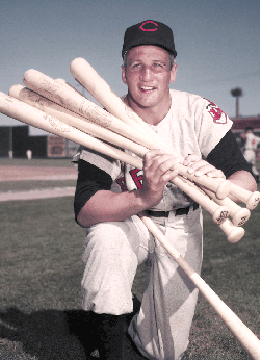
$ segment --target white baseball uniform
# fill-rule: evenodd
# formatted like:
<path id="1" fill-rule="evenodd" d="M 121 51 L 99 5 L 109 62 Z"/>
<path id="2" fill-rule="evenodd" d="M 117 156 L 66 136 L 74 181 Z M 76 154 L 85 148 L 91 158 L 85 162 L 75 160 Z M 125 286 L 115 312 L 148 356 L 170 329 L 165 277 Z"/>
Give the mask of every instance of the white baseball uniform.
<path id="1" fill-rule="evenodd" d="M 246 138 L 243 155 L 248 163 L 252 164 L 252 169 L 253 173 L 255 176 L 259 176 L 259 173 L 256 167 L 256 156 L 255 152 L 257 148 L 258 144 L 260 144 L 260 137 L 256 136 L 253 132 L 247 132 L 246 134 Z"/>
<path id="2" fill-rule="evenodd" d="M 87 229 L 87 236 L 84 245 L 83 261 L 85 266 L 82 282 L 83 308 L 98 313 L 105 313 L 117 315 L 132 312 L 132 295 L 131 290 L 137 266 L 145 261 L 147 265 L 147 288 L 143 296 L 140 312 L 134 317 L 129 328 L 129 333 L 142 355 L 150 359 L 178 360 L 187 349 L 189 332 L 198 295 L 198 291 L 172 257 L 168 255 L 157 240 L 151 235 L 138 216 L 134 215 L 122 222 L 96 224 Z M 165 141 L 172 145 L 176 152 L 184 157 L 190 154 L 207 157 L 231 128 L 232 123 L 224 112 L 211 102 L 198 96 L 170 89 L 172 105 L 166 116 L 154 129 Z M 170 242 L 196 271 L 200 274 L 202 262 L 202 213 L 200 208 L 196 207 L 191 199 L 187 199 L 181 190 L 172 184 L 166 184 L 162 201 L 151 210 L 157 212 L 162 210 L 162 216 L 151 216 Z M 115 191 L 133 190 L 142 186 L 142 172 L 130 165 L 106 157 L 91 151 L 81 148 L 73 160 L 77 162 L 82 159 L 94 165 L 109 175 L 113 181 L 111 189 Z M 188 208 L 183 213 L 179 209 Z"/>

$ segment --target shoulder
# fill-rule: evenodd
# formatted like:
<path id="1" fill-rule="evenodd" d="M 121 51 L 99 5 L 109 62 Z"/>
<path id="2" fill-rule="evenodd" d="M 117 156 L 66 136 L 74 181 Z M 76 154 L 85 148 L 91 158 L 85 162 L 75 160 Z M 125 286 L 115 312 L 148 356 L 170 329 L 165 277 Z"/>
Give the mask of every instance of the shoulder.
<path id="1" fill-rule="evenodd" d="M 172 98 L 172 102 L 173 108 L 179 108 L 177 109 L 183 113 L 186 112 L 189 117 L 194 117 L 192 118 L 197 119 L 202 116 L 206 116 L 214 122 L 212 123 L 221 124 L 225 124 L 232 121 L 228 117 L 226 113 L 217 105 L 212 101 L 195 94 L 192 94 L 174 89 L 170 89 L 170 94 Z"/>
<path id="2" fill-rule="evenodd" d="M 206 103 L 210 101 L 198 95 L 194 94 L 193 94 L 179 90 L 170 88 L 169 91 L 172 98 L 176 98 L 181 99 L 184 101 L 195 102 L 201 102 L 206 104 Z"/>
<path id="3" fill-rule="evenodd" d="M 94 165 L 101 170 L 105 172 L 114 180 L 117 176 L 122 170 L 122 164 L 120 160 L 116 160 L 107 156 L 103 154 L 101 154 L 93 150 L 80 146 L 77 152 L 73 158 L 72 161 L 75 165 L 77 169 L 78 168 L 78 164 L 80 160 L 84 160 L 84 162 Z"/>
<path id="4" fill-rule="evenodd" d="M 191 111 L 194 112 L 200 113 L 204 110 L 211 104 L 213 104 L 212 102 L 198 95 L 189 93 L 174 89 L 170 89 L 169 92 L 171 96 L 172 100 L 172 107 L 176 109 L 178 108 L 179 110 L 186 111 L 190 113 Z"/>
<path id="5" fill-rule="evenodd" d="M 199 95 L 189 93 L 174 89 L 169 89 L 169 92 L 171 96 L 173 101 L 176 99 L 176 100 L 189 103 L 190 105 L 206 107 L 213 107 L 213 106 L 217 107 L 217 105 L 213 102 Z"/>

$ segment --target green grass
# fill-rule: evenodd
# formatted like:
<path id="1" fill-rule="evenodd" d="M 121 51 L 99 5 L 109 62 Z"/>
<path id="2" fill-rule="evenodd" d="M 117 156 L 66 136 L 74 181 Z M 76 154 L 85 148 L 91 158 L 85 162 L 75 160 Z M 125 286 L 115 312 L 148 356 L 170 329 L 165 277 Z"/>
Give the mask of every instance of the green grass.
<path id="1" fill-rule="evenodd" d="M 50 188 L 61 187 L 69 187 L 67 186 L 75 187 L 76 185 L 76 180 L 61 180 L 57 181 L 49 180 L 32 180 L 30 181 L 18 181 L 0 182 L 0 192 L 17 191 L 22 191 L 38 189 Z"/>
<path id="2" fill-rule="evenodd" d="M 32 201 L 0 203 L 1 231 L 0 253 L 1 257 L 1 273 L 0 318 L 5 320 L 4 325 L 0 323 L 0 359 L 7 360 L 9 355 L 11 360 L 16 359 L 83 359 L 77 355 L 83 352 L 76 338 L 63 331 L 63 323 L 65 323 L 65 310 L 79 310 L 81 306 L 81 298 L 80 283 L 82 272 L 81 253 L 85 231 L 75 224 L 73 216 L 73 198 L 61 198 Z M 72 350 L 68 350 L 69 343 L 74 350 L 69 358 Z M 63 354 L 64 348 L 68 354 Z M 48 354 L 50 350 L 52 355 Z"/>
<path id="3" fill-rule="evenodd" d="M 57 181 L 47 180 L 41 181 L 43 180 L 32 180 L 30 181 L 18 181 L 0 182 L 0 192 L 17 191 L 22 191 L 35 189 L 59 187 L 76 186 L 76 180 L 61 180 Z M 30 166 L 34 167 L 39 166 L 64 167 L 72 167 L 71 159 L 31 159 L 30 161 L 26 159 L 16 159 L 0 158 L 0 166 L 5 166 L 9 165 L 18 166 Z"/>
<path id="4" fill-rule="evenodd" d="M 75 332 L 85 333 L 82 321 L 80 283 L 83 269 L 81 261 L 82 243 L 86 232 L 75 224 L 73 212 L 73 198 L 64 198 L 17 202 L 0 203 L 0 229 L 1 233 L 0 250 L 0 360 L 84 360 L 83 350 L 78 338 L 68 331 L 68 321 L 76 324 Z M 260 338 L 260 319 L 259 306 L 260 284 L 260 225 L 259 220 L 260 206 L 254 210 L 248 223 L 244 225 L 245 235 L 238 243 L 229 244 L 225 236 L 206 214 L 204 224 L 204 257 L 202 278 L 253 332 Z M 239 343 L 202 295 L 200 295 L 191 330 L 189 348 L 182 360 L 250 360 Z M 140 300 L 145 286 L 144 266 L 138 268 L 133 288 Z M 139 360 L 127 343 L 126 360 Z"/>
<path id="5" fill-rule="evenodd" d="M 51 166 L 64 167 L 71 166 L 71 159 L 61 159 L 63 158 L 51 159 L 46 158 L 40 159 L 33 159 L 29 160 L 24 158 L 16 158 L 12 159 L 6 158 L 0 158 L 0 166 L 2 165 L 25 166 Z"/>

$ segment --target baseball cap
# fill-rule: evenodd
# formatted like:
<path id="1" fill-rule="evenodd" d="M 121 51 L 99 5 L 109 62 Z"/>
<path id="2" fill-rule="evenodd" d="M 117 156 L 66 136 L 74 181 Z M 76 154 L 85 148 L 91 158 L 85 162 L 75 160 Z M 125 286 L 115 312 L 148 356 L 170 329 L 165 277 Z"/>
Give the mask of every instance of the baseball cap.
<path id="1" fill-rule="evenodd" d="M 126 29 L 124 37 L 124 43 L 122 53 L 123 58 L 128 50 L 134 47 L 144 45 L 152 45 L 162 47 L 175 57 L 178 55 L 175 49 L 174 37 L 172 29 L 163 23 L 151 20 L 146 20 L 148 21 L 141 22 Z"/>

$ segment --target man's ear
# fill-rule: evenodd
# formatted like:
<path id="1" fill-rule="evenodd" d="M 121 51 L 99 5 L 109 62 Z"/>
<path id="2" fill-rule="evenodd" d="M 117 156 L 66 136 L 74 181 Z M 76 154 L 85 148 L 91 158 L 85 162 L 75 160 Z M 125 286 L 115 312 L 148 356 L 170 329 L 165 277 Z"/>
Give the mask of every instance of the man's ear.
<path id="1" fill-rule="evenodd" d="M 124 66 L 121 66 L 122 70 L 122 79 L 125 84 L 127 84 L 126 75 L 126 70 Z"/>
<path id="2" fill-rule="evenodd" d="M 179 64 L 175 63 L 171 71 L 171 74 L 169 83 L 173 83 L 176 79 L 177 75 L 177 71 L 178 65 Z"/>

